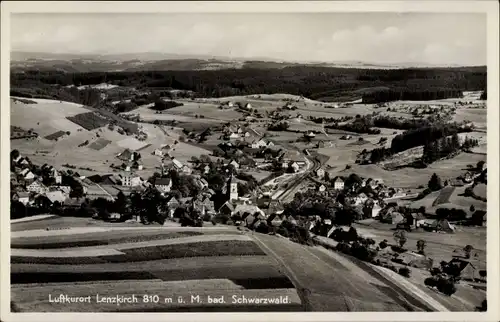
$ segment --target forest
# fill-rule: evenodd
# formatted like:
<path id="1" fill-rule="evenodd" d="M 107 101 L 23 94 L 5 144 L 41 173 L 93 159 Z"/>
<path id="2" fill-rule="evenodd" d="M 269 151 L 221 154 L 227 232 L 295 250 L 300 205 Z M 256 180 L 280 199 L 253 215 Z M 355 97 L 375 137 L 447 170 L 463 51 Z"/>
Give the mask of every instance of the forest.
<path id="1" fill-rule="evenodd" d="M 199 97 L 218 97 L 259 94 L 287 93 L 323 101 L 329 101 L 345 99 L 362 99 L 366 102 L 382 102 L 401 99 L 423 100 L 461 96 L 463 91 L 481 91 L 486 89 L 486 67 L 395 69 L 368 69 L 301 66 L 292 66 L 279 69 L 259 69 L 255 68 L 211 70 L 108 72 L 68 73 L 60 71 L 42 71 L 34 70 L 11 74 L 11 95 L 28 97 L 41 96 L 56 97 L 60 99 L 70 96 L 83 100 L 74 90 L 65 86 L 72 85 L 78 86 L 105 83 L 148 91 L 163 90 L 170 88 L 181 90 L 192 91 Z"/>

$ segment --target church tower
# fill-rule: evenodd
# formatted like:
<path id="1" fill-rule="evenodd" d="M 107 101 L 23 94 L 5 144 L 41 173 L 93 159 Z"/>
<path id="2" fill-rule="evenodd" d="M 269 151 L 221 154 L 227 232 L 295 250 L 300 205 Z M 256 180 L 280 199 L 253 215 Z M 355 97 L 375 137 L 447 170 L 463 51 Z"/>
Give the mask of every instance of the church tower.
<path id="1" fill-rule="evenodd" d="M 236 200 L 238 199 L 238 185 L 233 175 L 232 174 L 227 183 L 226 193 L 227 191 L 229 201 Z"/>

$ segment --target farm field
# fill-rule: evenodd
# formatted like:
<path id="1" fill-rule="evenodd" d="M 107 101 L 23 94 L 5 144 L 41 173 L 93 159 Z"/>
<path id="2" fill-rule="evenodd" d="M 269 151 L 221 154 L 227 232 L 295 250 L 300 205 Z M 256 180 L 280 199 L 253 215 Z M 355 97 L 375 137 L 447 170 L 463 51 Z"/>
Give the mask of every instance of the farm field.
<path id="1" fill-rule="evenodd" d="M 59 294 L 69 292 L 74 296 L 90 296 L 94 299 L 88 305 L 98 312 L 131 311 L 139 310 L 170 311 L 212 310 L 219 311 L 237 311 L 251 306 L 253 311 L 303 311 L 301 300 L 291 281 L 277 269 L 274 260 L 268 256 L 248 237 L 232 229 L 232 233 L 213 234 L 206 228 L 202 230 L 184 227 L 192 231 L 172 232 L 155 228 L 156 232 L 146 231 L 138 239 L 137 231 L 132 229 L 81 235 L 74 240 L 77 235 L 65 235 L 66 241 L 56 244 L 52 241 L 62 236 L 44 237 L 32 237 L 29 243 L 22 237 L 14 238 L 11 271 L 13 305 L 17 311 L 57 312 L 62 311 L 82 311 L 82 305 L 62 306 L 49 302 L 47 293 L 55 297 Z M 94 296 L 130 295 L 134 294 L 140 299 L 145 293 L 159 295 L 162 299 L 162 303 L 136 303 L 119 305 L 97 304 Z M 258 304 L 232 303 L 232 295 L 250 297 L 288 297 L 288 304 Z M 67 247 L 73 241 L 72 249 L 81 253 L 83 257 L 54 257 L 49 254 L 69 252 L 61 249 L 31 250 L 26 247 L 40 248 L 40 243 L 46 245 Z M 214 297 L 225 296 L 226 304 L 207 304 L 207 295 Z M 90 251 L 103 251 L 116 250 L 123 255 L 92 256 Z M 40 227 L 43 220 L 19 224 L 19 228 L 30 229 Z M 181 296 L 186 299 L 186 303 L 165 303 L 164 298 L 176 298 Z M 200 295 L 201 302 L 191 303 L 191 294 Z M 94 245 L 101 237 L 104 244 Z M 20 243 L 22 249 L 15 248 L 16 243 Z M 33 257 L 34 252 L 39 252 L 37 257 Z M 74 218 L 65 223 L 75 222 Z"/>

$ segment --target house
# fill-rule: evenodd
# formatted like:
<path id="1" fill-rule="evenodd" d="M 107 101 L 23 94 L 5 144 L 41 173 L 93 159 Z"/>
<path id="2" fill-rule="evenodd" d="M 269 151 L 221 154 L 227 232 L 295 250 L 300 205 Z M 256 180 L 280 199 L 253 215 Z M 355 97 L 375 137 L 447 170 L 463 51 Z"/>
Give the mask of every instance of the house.
<path id="1" fill-rule="evenodd" d="M 134 153 L 128 149 L 125 149 L 125 150 L 117 155 L 117 158 L 123 161 L 133 161 L 135 156 L 134 157 Z"/>
<path id="2" fill-rule="evenodd" d="M 43 183 L 39 181 L 34 181 L 29 185 L 27 186 L 27 190 L 30 192 L 34 192 L 40 194 L 45 193 L 46 190 L 47 192 L 47 189 Z"/>
<path id="3" fill-rule="evenodd" d="M 122 186 L 135 187 L 140 186 L 142 183 L 142 179 L 139 177 L 141 176 L 130 174 L 122 174 L 124 175 L 120 175 Z"/>
<path id="4" fill-rule="evenodd" d="M 404 216 L 400 213 L 395 211 L 391 212 L 388 212 L 384 214 L 381 215 L 380 221 L 384 223 L 392 224 L 396 224 L 396 225 L 403 222 L 405 220 Z"/>
<path id="5" fill-rule="evenodd" d="M 172 186 L 172 182 L 170 178 L 156 178 L 154 181 L 154 187 L 163 194 L 166 193 L 170 192 Z"/>
<path id="6" fill-rule="evenodd" d="M 239 204 L 234 208 L 233 215 L 238 213 L 241 217 L 242 216 L 246 213 L 253 215 L 256 219 L 258 215 L 260 219 L 264 219 L 267 217 L 266 216 L 263 210 L 261 210 L 258 206 L 250 204 Z"/>
<path id="7" fill-rule="evenodd" d="M 325 174 L 325 170 L 321 168 L 319 168 L 316 172 L 317 177 L 322 178 L 324 178 Z"/>
<path id="8" fill-rule="evenodd" d="M 457 266 L 459 271 L 460 271 L 460 275 L 461 279 L 474 281 L 478 276 L 478 272 L 476 267 L 470 262 L 469 261 L 458 258 L 454 258 L 447 264 Z"/>
<path id="9" fill-rule="evenodd" d="M 320 192 L 322 192 L 326 191 L 326 189 L 325 185 L 322 184 L 318 186 L 317 190 Z"/>
<path id="10" fill-rule="evenodd" d="M 197 183 L 201 188 L 202 190 L 206 188 L 208 188 L 209 185 L 207 181 L 203 178 L 199 178 L 198 180 L 197 178 Z"/>
<path id="11" fill-rule="evenodd" d="M 204 174 L 208 174 L 209 173 L 211 168 L 210 167 L 209 165 L 205 165 L 204 169 L 203 167 Z"/>
<path id="12" fill-rule="evenodd" d="M 46 192 L 45 194 L 48 199 L 53 203 L 57 202 L 56 201 L 62 204 L 64 201 L 68 196 L 68 195 L 59 190 L 60 191 L 56 191 Z"/>
<path id="13" fill-rule="evenodd" d="M 246 109 L 251 109 L 252 107 L 253 106 L 249 103 L 246 103 L 245 106 Z"/>
<path id="14" fill-rule="evenodd" d="M 168 207 L 169 211 L 168 216 L 171 218 L 173 218 L 173 216 L 177 208 L 181 207 L 181 203 L 173 196 L 171 196 L 166 203 Z"/>
<path id="15" fill-rule="evenodd" d="M 344 179 L 338 176 L 332 180 L 333 185 L 335 190 L 343 190 L 344 188 Z"/>
<path id="16" fill-rule="evenodd" d="M 33 180 L 35 179 L 35 175 L 29 170 L 31 169 L 25 168 L 27 169 L 23 169 L 20 173 L 26 181 Z"/>
<path id="17" fill-rule="evenodd" d="M 219 215 L 224 216 L 231 217 L 234 211 L 234 208 L 232 204 L 228 201 L 227 201 L 220 207 L 218 211 Z"/>
<path id="18" fill-rule="evenodd" d="M 282 214 L 279 214 L 275 213 L 268 216 L 270 217 L 267 218 L 267 222 L 269 226 L 279 227 L 282 223 L 285 218 L 286 217 Z"/>
<path id="19" fill-rule="evenodd" d="M 230 133 L 229 135 L 229 139 L 236 139 L 240 138 L 240 134 L 236 133 L 232 132 L 234 133 Z"/>
<path id="20" fill-rule="evenodd" d="M 232 165 L 235 169 L 239 169 L 240 165 L 234 160 L 233 160 L 227 165 Z"/>
<path id="21" fill-rule="evenodd" d="M 164 154 L 162 149 L 155 149 L 153 153 L 156 157 L 157 156 L 163 157 Z"/>
<path id="22" fill-rule="evenodd" d="M 298 172 L 300 170 L 300 166 L 297 162 L 293 162 L 288 166 L 292 168 L 294 172 Z"/>
<path id="23" fill-rule="evenodd" d="M 26 205 L 29 203 L 30 199 L 30 194 L 27 192 L 22 191 L 20 192 L 15 192 L 12 196 L 12 200 L 18 201 Z"/>
<path id="24" fill-rule="evenodd" d="M 71 187 L 69 186 L 58 186 L 58 189 L 64 193 L 67 194 L 69 194 L 71 190 Z"/>

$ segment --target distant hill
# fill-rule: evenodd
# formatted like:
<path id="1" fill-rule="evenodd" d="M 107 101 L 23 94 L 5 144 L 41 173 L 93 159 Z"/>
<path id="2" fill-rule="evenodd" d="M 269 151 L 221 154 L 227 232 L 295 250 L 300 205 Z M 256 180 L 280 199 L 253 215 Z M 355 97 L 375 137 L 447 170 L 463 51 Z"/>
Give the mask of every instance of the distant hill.
<path id="1" fill-rule="evenodd" d="M 433 65 L 418 63 L 382 64 L 352 61 L 353 62 L 285 62 L 269 58 L 255 58 L 251 60 L 244 58 L 217 57 L 205 55 L 190 55 L 157 53 L 98 54 L 84 53 L 80 54 L 62 53 L 24 52 L 15 51 L 11 53 L 11 71 L 18 72 L 35 69 L 42 70 L 57 70 L 70 73 L 79 72 L 106 72 L 152 70 L 158 71 L 167 70 L 210 70 L 233 69 L 281 69 L 287 67 L 300 67 L 298 66 L 376 69 L 393 69 L 413 67 L 425 68 L 438 67 Z M 438 66 L 442 67 L 457 67 L 455 66 Z"/>

